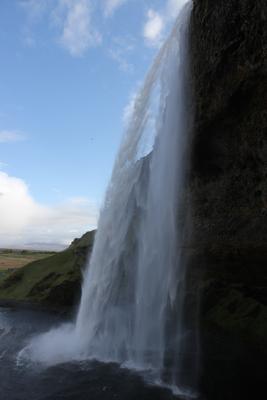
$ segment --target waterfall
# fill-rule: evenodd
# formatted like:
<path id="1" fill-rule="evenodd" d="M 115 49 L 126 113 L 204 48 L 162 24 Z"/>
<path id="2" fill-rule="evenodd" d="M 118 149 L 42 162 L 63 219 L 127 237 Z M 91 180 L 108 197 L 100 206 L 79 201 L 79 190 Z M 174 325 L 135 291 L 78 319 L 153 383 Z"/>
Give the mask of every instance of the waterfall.
<path id="1" fill-rule="evenodd" d="M 171 34 L 159 52 L 136 99 L 132 114 L 117 157 L 103 207 L 100 214 L 98 229 L 90 262 L 85 273 L 80 306 L 74 327 L 67 326 L 45 335 L 37 342 L 31 344 L 31 356 L 37 360 L 41 350 L 47 361 L 51 343 L 56 343 L 53 350 L 53 359 L 64 360 L 73 357 L 93 358 L 103 361 L 113 361 L 139 369 L 150 369 L 154 371 L 156 379 L 161 379 L 169 350 L 175 335 L 175 346 L 179 346 L 180 340 L 183 334 L 182 317 L 184 268 L 181 251 L 183 240 L 183 196 L 189 128 L 187 78 L 188 68 L 187 48 L 189 20 L 191 12 L 191 1 L 181 9 Z"/>
<path id="2" fill-rule="evenodd" d="M 166 326 L 168 309 L 174 304 L 179 293 L 179 280 L 183 281 L 184 273 L 180 256 L 184 226 L 177 223 L 182 205 L 182 192 L 185 176 L 185 160 L 188 131 L 186 76 L 188 68 L 187 61 L 187 33 L 191 6 L 187 4 L 180 13 L 170 36 L 158 54 L 136 99 L 130 122 L 117 157 L 99 222 L 98 230 L 90 263 L 85 274 L 81 302 L 76 325 L 77 333 L 88 352 L 89 356 L 102 360 L 110 360 L 129 363 L 142 368 L 150 367 L 158 371 L 162 371 L 166 350 Z"/>

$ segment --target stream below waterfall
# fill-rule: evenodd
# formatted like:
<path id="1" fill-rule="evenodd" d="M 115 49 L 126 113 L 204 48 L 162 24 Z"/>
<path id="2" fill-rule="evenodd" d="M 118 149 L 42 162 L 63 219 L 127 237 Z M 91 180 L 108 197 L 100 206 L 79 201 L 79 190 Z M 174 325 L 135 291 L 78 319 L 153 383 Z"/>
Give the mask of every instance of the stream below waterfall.
<path id="1" fill-rule="evenodd" d="M 178 398 L 168 389 L 148 384 L 149 376 L 143 376 L 139 373 L 123 368 L 113 363 L 102 363 L 91 361 L 71 362 L 59 364 L 55 366 L 45 368 L 37 363 L 20 363 L 18 356 L 20 351 L 35 335 L 45 332 L 63 322 L 63 318 L 56 314 L 46 312 L 17 309 L 0 308 L 0 400 L 55 400 L 59 399 L 78 400 L 110 400 L 114 399 L 119 400 L 169 400 Z"/>
<path id="2" fill-rule="evenodd" d="M 0 400 L 114 400 L 183 400 L 187 397 L 175 396 L 170 389 L 154 385 L 149 383 L 149 372 L 142 373 L 124 368 L 115 363 L 102 363 L 88 360 L 62 363 L 49 367 L 45 367 L 40 364 L 31 362 L 25 363 L 19 361 L 19 353 L 32 338 L 53 328 L 65 322 L 65 318 L 56 314 L 43 311 L 34 311 L 23 309 L 0 308 Z M 258 384 L 264 382 L 262 377 L 257 378 L 260 366 L 254 365 L 253 369 L 249 368 L 250 363 L 241 362 L 236 365 L 231 358 L 231 353 L 225 351 L 224 358 L 218 359 L 212 358 L 208 372 L 202 371 L 206 377 L 205 396 L 197 400 L 232 400 L 260 398 L 255 395 L 261 390 Z M 245 375 L 251 378 L 244 379 Z"/>

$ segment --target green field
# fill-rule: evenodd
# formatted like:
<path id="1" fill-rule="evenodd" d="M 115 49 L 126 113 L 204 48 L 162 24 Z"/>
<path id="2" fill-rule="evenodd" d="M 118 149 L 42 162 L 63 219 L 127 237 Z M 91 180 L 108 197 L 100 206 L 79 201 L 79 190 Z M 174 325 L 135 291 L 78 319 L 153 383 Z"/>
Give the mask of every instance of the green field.
<path id="1" fill-rule="evenodd" d="M 92 249 L 95 231 L 85 233 L 80 239 L 75 239 L 68 248 L 60 252 L 44 252 L 8 250 L 0 250 L 0 301 L 30 302 L 33 304 L 49 305 L 53 307 L 67 307 L 72 306 L 76 303 L 80 296 L 82 273 Z"/>
<path id="2" fill-rule="evenodd" d="M 40 251 L 42 252 L 27 250 L 16 250 L 4 249 L 0 249 L 0 271 L 11 270 L 20 268 L 34 261 L 46 258 L 54 254 L 56 253 L 54 252 L 48 252 Z"/>

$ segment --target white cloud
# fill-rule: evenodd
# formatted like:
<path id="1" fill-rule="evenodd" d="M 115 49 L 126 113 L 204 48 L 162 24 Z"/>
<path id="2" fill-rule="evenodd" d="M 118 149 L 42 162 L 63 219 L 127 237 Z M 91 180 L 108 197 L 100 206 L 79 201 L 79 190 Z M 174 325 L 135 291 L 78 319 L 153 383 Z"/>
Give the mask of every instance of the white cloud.
<path id="1" fill-rule="evenodd" d="M 1 232 L 9 233 L 14 231 L 14 229 L 19 230 L 25 226 L 29 220 L 39 213 L 39 206 L 37 206 L 30 196 L 26 184 L 21 180 L 17 178 L 8 176 L 5 172 L 0 172 L 0 210 Z"/>
<path id="2" fill-rule="evenodd" d="M 5 173 L 0 171 L 0 247 L 5 247 L 54 248 L 55 245 L 60 246 L 68 245 L 73 238 L 81 235 L 86 231 L 95 228 L 97 223 L 98 213 L 97 207 L 87 199 L 79 197 L 68 199 L 63 203 L 49 207 L 38 203 L 32 196 L 26 183 L 20 178 L 12 177 Z"/>
<path id="3" fill-rule="evenodd" d="M 104 15 L 107 17 L 111 16 L 114 12 L 114 11 L 125 3 L 126 3 L 127 0 L 105 0 L 104 3 Z"/>
<path id="4" fill-rule="evenodd" d="M 25 46 L 32 48 L 36 46 L 40 40 L 35 29 L 36 23 L 40 22 L 40 18 L 46 18 L 46 24 L 54 30 L 56 42 L 63 47 L 74 57 L 79 57 L 85 54 L 90 48 L 102 44 L 102 34 L 96 28 L 97 14 L 100 10 L 100 15 L 106 18 L 112 16 L 116 10 L 130 0 L 35 0 L 18 0 L 18 4 L 20 4 L 26 12 L 27 17 L 27 21 L 22 31 L 22 40 Z M 129 72 L 133 67 L 126 60 L 123 54 L 116 48 L 113 47 L 109 55 L 118 63 L 120 69 Z"/>
<path id="5" fill-rule="evenodd" d="M 91 8 L 92 7 L 91 0 L 59 0 L 59 4 L 54 13 L 54 19 L 62 30 L 59 41 L 63 47 L 67 49 L 72 56 L 81 56 L 91 47 L 99 45 L 101 42 L 101 36 L 94 28 L 92 23 Z"/>
<path id="6" fill-rule="evenodd" d="M 74 57 L 81 56 L 91 47 L 96 46 L 101 42 L 101 35 L 94 29 L 92 21 L 92 12 L 93 0 L 21 0 L 19 4 L 27 11 L 28 21 L 24 28 L 23 39 L 24 44 L 31 47 L 36 44 L 36 38 L 33 32 L 33 25 L 45 16 L 48 18 L 48 23 L 54 22 L 59 32 L 58 42 Z"/>
<path id="7" fill-rule="evenodd" d="M 28 24 L 24 30 L 24 34 L 23 41 L 26 46 L 34 47 L 38 40 L 32 31 L 32 25 L 37 22 L 45 15 L 48 19 L 48 23 L 52 21 L 56 22 L 58 33 L 58 43 L 66 49 L 74 57 L 82 56 L 91 47 L 98 46 L 102 41 L 102 36 L 96 29 L 94 25 L 95 9 L 102 9 L 105 18 L 112 16 L 114 12 L 130 0 L 30 0 L 19 0 L 19 4 L 27 11 L 28 19 Z M 146 15 L 146 20 L 143 30 L 143 35 L 147 45 L 158 47 L 162 42 L 169 26 L 171 21 L 176 17 L 181 7 L 189 0 L 166 0 L 165 5 L 161 10 L 149 9 Z M 112 50 L 113 58 L 116 59 L 121 69 L 127 70 L 129 66 L 124 63 L 121 56 L 116 51 Z"/>
<path id="8" fill-rule="evenodd" d="M 149 45 L 156 46 L 160 43 L 162 37 L 162 33 L 164 28 L 164 21 L 162 17 L 159 13 L 152 9 L 149 9 L 147 13 L 147 20 L 144 27 L 143 34 L 146 41 Z"/>
<path id="9" fill-rule="evenodd" d="M 20 132 L 14 131 L 2 130 L 4 131 L 0 131 L 0 143 L 2 143 L 15 142 L 24 140 L 25 138 Z"/>

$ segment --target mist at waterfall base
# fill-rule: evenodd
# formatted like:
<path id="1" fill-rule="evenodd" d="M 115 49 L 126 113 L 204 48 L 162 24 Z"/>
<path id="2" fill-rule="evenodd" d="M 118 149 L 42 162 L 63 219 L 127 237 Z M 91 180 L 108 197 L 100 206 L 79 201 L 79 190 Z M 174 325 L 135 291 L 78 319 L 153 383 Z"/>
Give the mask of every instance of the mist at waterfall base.
<path id="1" fill-rule="evenodd" d="M 146 384 L 142 377 L 131 370 L 120 368 L 119 364 L 102 363 L 88 360 L 77 362 L 73 361 L 54 365 L 48 368 L 42 364 L 24 360 L 17 360 L 17 355 L 20 350 L 30 338 L 48 330 L 53 326 L 59 326 L 64 320 L 61 315 L 40 311 L 0 308 L 0 400 L 7 400 L 113 400 L 134 400 L 138 399 L 145 400 L 174 400 L 171 392 L 167 389 Z"/>
<path id="2" fill-rule="evenodd" d="M 48 367 L 68 362 L 87 360 L 118 363 L 123 367 L 140 371 L 153 383 L 173 387 L 177 393 L 184 393 L 183 382 L 181 382 L 181 361 L 182 347 L 187 333 L 183 325 L 183 306 L 185 270 L 181 252 L 184 230 L 183 191 L 189 128 L 187 80 L 187 46 L 189 19 L 191 11 L 191 1 L 181 9 L 172 33 L 159 52 L 136 99 L 131 118 L 117 157 L 101 214 L 93 251 L 88 268 L 85 272 L 80 307 L 75 321 L 35 337 L 18 353 L 17 365 L 36 363 Z"/>

